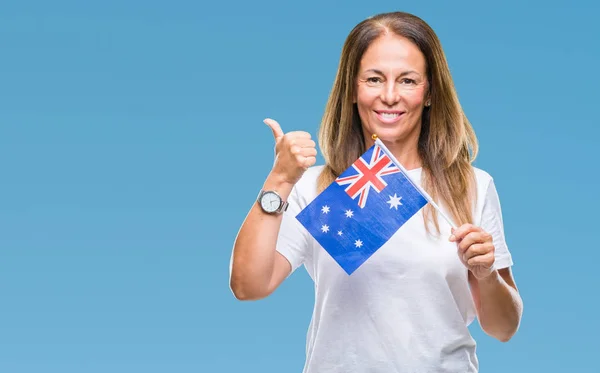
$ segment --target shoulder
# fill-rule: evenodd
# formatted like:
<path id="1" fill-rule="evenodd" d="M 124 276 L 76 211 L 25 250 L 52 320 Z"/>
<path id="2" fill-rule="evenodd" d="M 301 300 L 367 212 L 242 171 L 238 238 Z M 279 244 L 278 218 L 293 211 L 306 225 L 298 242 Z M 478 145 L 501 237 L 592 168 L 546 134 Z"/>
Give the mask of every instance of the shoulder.
<path id="1" fill-rule="evenodd" d="M 496 187 L 493 176 L 488 172 L 482 169 L 476 167 L 472 167 L 474 172 L 476 181 L 476 200 L 475 200 L 478 212 L 481 213 L 484 206 L 490 206 L 496 204 L 499 197 L 497 192 Z"/>
<path id="2" fill-rule="evenodd" d="M 318 166 L 313 166 L 307 169 L 302 176 L 295 186 L 297 190 L 302 192 L 311 190 L 316 189 L 318 181 L 319 176 L 324 168 L 324 165 L 316 165 Z"/>
<path id="3" fill-rule="evenodd" d="M 305 204 L 315 198 L 317 194 L 318 179 L 325 165 L 319 165 L 317 166 L 313 166 L 307 169 L 299 180 L 294 187 L 294 193 L 298 199 L 301 204 L 303 203 Z"/>
<path id="4" fill-rule="evenodd" d="M 316 183 L 316 182 L 318 178 L 325 166 L 323 165 L 317 165 L 315 166 L 309 167 L 304 173 L 299 182 L 301 181 L 305 182 L 309 182 L 311 181 Z"/>
<path id="5" fill-rule="evenodd" d="M 472 166 L 475 177 L 476 182 L 478 191 L 482 191 L 485 192 L 493 181 L 493 177 L 486 171 L 477 167 Z"/>

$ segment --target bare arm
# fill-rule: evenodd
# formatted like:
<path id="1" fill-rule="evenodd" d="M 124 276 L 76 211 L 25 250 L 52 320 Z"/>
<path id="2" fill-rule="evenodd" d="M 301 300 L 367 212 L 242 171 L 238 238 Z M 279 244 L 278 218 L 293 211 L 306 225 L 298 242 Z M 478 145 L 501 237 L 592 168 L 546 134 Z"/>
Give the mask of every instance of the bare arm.
<path id="1" fill-rule="evenodd" d="M 263 298 L 272 293 L 288 275 L 291 270 L 289 262 L 275 250 L 278 235 L 283 215 L 271 215 L 263 212 L 258 203 L 254 203 L 242 225 L 234 244 L 232 269 L 230 283 L 231 288 L 237 299 L 244 300 L 253 300 Z M 264 190 L 274 190 L 278 192 L 283 200 L 287 200 L 292 189 L 293 185 L 282 182 L 275 175 L 269 177 L 264 185 Z"/>
<path id="2" fill-rule="evenodd" d="M 503 342 L 510 340 L 517 330 L 521 319 L 523 307 L 522 301 L 509 268 L 495 270 L 493 266 L 495 259 L 495 249 L 492 236 L 481 228 L 470 224 L 465 224 L 453 231 L 449 241 L 457 242 L 460 259 L 469 271 L 469 282 L 479 321 L 482 328 L 487 334 L 494 337 Z"/>
<path id="3" fill-rule="evenodd" d="M 267 213 L 255 202 L 250 210 L 239 231 L 234 244 L 230 281 L 231 290 L 237 299 L 244 300 L 254 300 L 263 298 L 271 294 L 283 281 L 290 274 L 291 266 L 287 259 L 276 251 L 277 240 L 283 216 L 279 214 L 272 215 Z M 265 123 L 271 127 L 276 141 L 276 159 L 273 169 L 267 178 L 263 186 L 264 190 L 275 190 L 285 202 L 288 199 L 293 187 L 307 168 L 316 162 L 316 145 L 307 132 L 291 132 L 284 135 L 278 123 L 267 119 Z"/>
<path id="4" fill-rule="evenodd" d="M 471 285 L 471 291 L 476 306 L 479 322 L 482 328 L 487 334 L 492 336 L 503 342 L 508 341 L 516 332 L 520 323 L 523 309 L 522 301 L 511 273 L 510 268 L 505 268 L 493 272 L 488 276 L 479 280 L 469 272 L 469 281 Z"/>

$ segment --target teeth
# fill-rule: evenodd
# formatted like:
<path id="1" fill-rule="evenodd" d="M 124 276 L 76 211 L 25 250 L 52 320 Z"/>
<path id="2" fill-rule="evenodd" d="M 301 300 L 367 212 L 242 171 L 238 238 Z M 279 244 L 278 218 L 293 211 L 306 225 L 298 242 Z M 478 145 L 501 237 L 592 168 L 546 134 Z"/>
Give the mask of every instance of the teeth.
<path id="1" fill-rule="evenodd" d="M 388 119 L 392 119 L 397 117 L 400 115 L 397 113 L 381 113 L 380 115 L 384 118 Z"/>

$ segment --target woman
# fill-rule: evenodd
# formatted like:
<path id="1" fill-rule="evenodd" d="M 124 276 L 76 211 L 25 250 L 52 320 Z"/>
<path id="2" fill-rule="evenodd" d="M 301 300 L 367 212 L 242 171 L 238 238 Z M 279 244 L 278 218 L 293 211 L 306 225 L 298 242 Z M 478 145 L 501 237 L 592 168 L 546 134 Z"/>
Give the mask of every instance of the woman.
<path id="1" fill-rule="evenodd" d="M 231 288 L 238 299 L 248 300 L 264 298 L 273 292 L 286 277 L 303 263 L 315 284 L 315 307 L 308 335 L 305 372 L 478 372 L 475 344 L 467 327 L 476 317 L 485 332 L 501 341 L 508 341 L 518 329 L 522 312 L 522 303 L 510 270 L 512 259 L 505 242 L 500 206 L 493 180 L 487 173 L 470 165 L 477 152 L 477 142 L 472 128 L 460 106 L 441 45 L 433 30 L 422 20 L 410 14 L 397 12 L 374 16 L 358 24 L 351 32 L 344 45 L 338 71 L 319 131 L 319 142 L 326 164 L 315 168 L 316 144 L 306 132 L 283 133 L 278 123 L 269 119 L 264 122 L 272 128 L 276 143 L 276 160 L 256 203 L 251 209 L 235 241 L 231 266 Z M 459 227 L 454 230 L 428 205 L 412 218 L 382 247 L 349 277 L 294 218 L 301 210 L 372 145 L 371 134 L 376 134 L 410 174 L 411 178 L 422 186 Z"/>

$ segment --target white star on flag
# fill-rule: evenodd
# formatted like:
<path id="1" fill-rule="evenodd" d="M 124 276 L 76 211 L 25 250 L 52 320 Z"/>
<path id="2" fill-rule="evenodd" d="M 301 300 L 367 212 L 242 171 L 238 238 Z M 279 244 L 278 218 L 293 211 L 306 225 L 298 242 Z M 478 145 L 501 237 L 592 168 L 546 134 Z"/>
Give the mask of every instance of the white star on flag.
<path id="1" fill-rule="evenodd" d="M 397 196 L 395 192 L 394 195 L 395 196 L 389 196 L 390 198 L 390 200 L 386 202 L 389 204 L 390 204 L 390 209 L 394 207 L 397 211 L 398 210 L 398 206 L 403 204 L 399 201 L 403 198 Z"/>
<path id="2" fill-rule="evenodd" d="M 426 192 L 412 180 L 409 174 L 381 141 L 377 138 L 375 143 L 342 172 L 336 178 L 296 215 L 296 219 L 329 255 L 348 275 L 352 274 L 388 242 L 410 220 L 429 204 L 453 227 L 455 226 L 445 215 Z"/>

